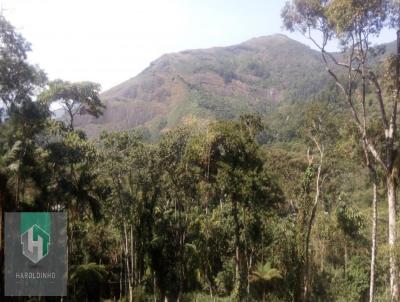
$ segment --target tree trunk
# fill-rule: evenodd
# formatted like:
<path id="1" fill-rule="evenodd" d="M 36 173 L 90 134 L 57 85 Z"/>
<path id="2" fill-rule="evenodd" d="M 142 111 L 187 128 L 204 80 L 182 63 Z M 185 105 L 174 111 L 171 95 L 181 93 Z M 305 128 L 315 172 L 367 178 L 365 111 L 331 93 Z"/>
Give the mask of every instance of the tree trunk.
<path id="1" fill-rule="evenodd" d="M 246 280 L 247 284 L 247 294 L 250 294 L 250 282 L 249 282 L 251 270 L 253 259 L 253 247 L 250 252 L 249 261 L 248 260 L 247 271 L 247 276 Z"/>
<path id="2" fill-rule="evenodd" d="M 17 174 L 16 187 L 15 198 L 16 208 L 19 209 L 20 195 L 20 173 L 18 170 Z"/>
<path id="3" fill-rule="evenodd" d="M 397 236 L 396 231 L 396 202 L 397 198 L 396 193 L 397 186 L 396 181 L 393 175 L 389 175 L 387 178 L 387 185 L 388 205 L 389 227 L 389 242 L 390 264 L 390 284 L 391 302 L 397 302 L 399 299 L 398 280 L 397 276 L 398 272 L 396 254 L 395 248 Z"/>
<path id="4" fill-rule="evenodd" d="M 126 224 L 124 222 L 123 226 L 124 230 L 124 234 L 125 246 L 124 245 L 125 251 L 125 260 L 127 272 L 128 290 L 128 301 L 131 302 L 133 301 L 133 293 L 132 280 L 131 275 L 132 275 L 129 258 L 129 246 L 127 230 Z"/>
<path id="5" fill-rule="evenodd" d="M 7 198 L 7 179 L 4 175 L 0 173 L 0 264 L 1 262 L 0 268 L 1 266 L 0 273 L 0 281 L 3 286 L 4 282 L 3 273 L 4 265 L 3 267 L 4 259 L 4 249 L 3 240 L 4 242 L 3 235 L 3 217 L 4 209 Z M 4 296 L 4 287 L 0 285 L 0 296 Z"/>
<path id="6" fill-rule="evenodd" d="M 157 302 L 157 299 L 156 286 L 157 288 L 156 283 L 156 279 L 154 271 L 152 271 L 153 277 L 153 294 L 154 302 Z"/>
<path id="7" fill-rule="evenodd" d="M 235 288 L 237 292 L 235 293 L 238 301 L 241 301 L 243 296 L 243 286 L 242 281 L 241 264 L 241 260 L 242 254 L 241 256 L 240 237 L 240 228 L 238 214 L 238 205 L 236 199 L 232 200 L 233 205 L 233 209 L 232 209 L 235 228 L 234 230 L 235 240 Z"/>
<path id="8" fill-rule="evenodd" d="M 135 265 L 136 261 L 135 260 L 136 254 L 134 250 L 134 245 L 133 226 L 131 223 L 130 228 L 130 256 L 131 274 L 131 283 L 133 287 L 136 287 L 136 280 L 137 280 L 136 276 L 136 272 Z"/>
<path id="9" fill-rule="evenodd" d="M 122 300 L 123 286 L 123 258 L 121 258 L 121 265 L 120 280 L 120 287 L 119 300 Z"/>
<path id="10" fill-rule="evenodd" d="M 321 188 L 323 180 L 321 182 L 321 176 L 322 168 L 324 157 L 324 147 L 320 145 L 316 138 L 312 137 L 312 139 L 319 152 L 319 156 L 320 156 L 317 170 L 316 181 L 316 185 L 315 189 L 316 191 L 313 204 L 310 218 L 308 222 L 305 246 L 305 267 L 303 271 L 304 274 L 303 279 L 303 301 L 308 301 L 310 277 L 309 279 L 310 271 L 310 261 L 309 248 L 312 230 L 320 197 L 321 192 Z M 310 158 L 309 160 L 311 165 Z"/>
<path id="11" fill-rule="evenodd" d="M 3 248 L 3 217 L 4 207 L 6 199 L 6 182 L 4 177 L 4 182 L 3 184 L 3 179 L 1 173 L 0 175 L 0 255 L 1 255 Z"/>
<path id="12" fill-rule="evenodd" d="M 344 245 L 344 276 L 346 276 L 347 272 L 348 255 L 347 248 L 347 242 L 345 242 Z"/>
<path id="13" fill-rule="evenodd" d="M 375 288 L 375 276 L 376 254 L 376 240 L 377 234 L 376 236 L 377 226 L 377 186 L 375 177 L 374 176 L 373 184 L 373 188 L 372 215 L 372 227 L 371 254 L 370 275 L 370 285 L 369 298 L 369 302 L 373 302 L 374 300 Z"/>
<path id="14" fill-rule="evenodd" d="M 322 164 L 322 159 L 321 162 L 318 168 L 316 184 L 316 192 L 313 206 L 310 219 L 308 223 L 307 230 L 305 248 L 305 264 L 303 280 L 303 284 L 304 288 L 303 292 L 304 298 L 303 296 L 303 301 L 307 301 L 309 293 L 309 285 L 310 279 L 309 281 L 310 267 L 310 261 L 309 248 L 312 229 L 313 224 L 315 219 L 317 207 L 318 207 L 320 192 L 320 180 Z"/>
<path id="15" fill-rule="evenodd" d="M 73 127 L 74 119 L 74 115 L 72 111 L 72 108 L 68 108 L 68 105 L 67 107 L 67 111 L 70 117 L 69 129 L 72 131 L 74 131 L 74 125 Z"/>

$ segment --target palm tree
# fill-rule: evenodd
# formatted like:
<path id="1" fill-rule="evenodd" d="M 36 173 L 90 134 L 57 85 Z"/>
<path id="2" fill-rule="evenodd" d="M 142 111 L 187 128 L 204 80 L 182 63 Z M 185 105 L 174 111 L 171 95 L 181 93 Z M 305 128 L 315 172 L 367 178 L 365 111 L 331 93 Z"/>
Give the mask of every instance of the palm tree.
<path id="1" fill-rule="evenodd" d="M 262 301 L 265 301 L 265 297 L 266 291 L 270 286 L 272 282 L 273 281 L 277 279 L 282 279 L 282 277 L 281 272 L 277 269 L 271 267 L 271 264 L 272 263 L 268 262 L 264 264 L 263 263 L 259 263 L 251 273 L 249 277 L 249 281 L 251 284 L 258 285 L 262 290 Z"/>

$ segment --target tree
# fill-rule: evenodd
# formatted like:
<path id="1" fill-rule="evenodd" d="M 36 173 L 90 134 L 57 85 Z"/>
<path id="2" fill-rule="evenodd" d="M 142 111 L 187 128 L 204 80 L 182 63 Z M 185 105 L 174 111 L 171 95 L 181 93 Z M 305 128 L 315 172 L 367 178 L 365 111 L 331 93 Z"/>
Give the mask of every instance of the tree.
<path id="1" fill-rule="evenodd" d="M 244 257 L 244 243 L 241 238 L 242 226 L 240 215 L 240 209 L 256 207 L 258 204 L 263 206 L 272 208 L 282 201 L 281 191 L 270 178 L 259 156 L 258 149 L 255 138 L 260 128 L 256 120 L 244 117 L 241 122 L 234 122 L 230 121 L 218 122 L 211 126 L 216 136 L 214 147 L 213 156 L 216 163 L 215 177 L 218 194 L 221 201 L 231 203 L 232 209 L 231 213 L 233 221 L 234 232 L 235 260 L 235 286 L 234 295 L 239 301 L 244 298 L 245 286 L 246 263 Z"/>
<path id="2" fill-rule="evenodd" d="M 1 84 L 0 89 L 0 102 L 8 108 L 12 105 L 19 105 L 25 101 L 30 101 L 39 88 L 45 84 L 46 80 L 45 73 L 39 68 L 28 63 L 27 60 L 27 54 L 31 49 L 30 45 L 20 34 L 16 32 L 14 27 L 0 14 L 0 39 L 1 43 L 0 52 L 0 80 Z"/>
<path id="3" fill-rule="evenodd" d="M 360 140 L 366 154 L 369 153 L 385 173 L 386 179 L 389 223 L 390 269 L 390 283 L 391 301 L 399 301 L 398 274 L 398 267 L 395 250 L 397 238 L 396 227 L 396 211 L 397 169 L 395 164 L 398 152 L 397 141 L 397 109 L 399 98 L 400 84 L 399 80 L 400 62 L 400 33 L 397 34 L 398 47 L 396 56 L 389 57 L 387 66 L 386 79 L 374 67 L 372 58 L 374 53 L 370 45 L 370 38 L 380 32 L 387 17 L 387 1 L 377 0 L 362 1 L 344 0 L 323 1 L 301 0 L 296 0 L 287 3 L 282 13 L 284 24 L 287 29 L 299 31 L 309 38 L 320 51 L 328 72 L 332 77 L 345 98 L 348 107 L 352 115 L 359 134 Z M 371 135 L 371 115 L 377 111 L 381 124 L 381 136 L 384 142 L 381 146 L 376 144 L 376 140 Z M 343 53 L 341 58 L 329 52 L 326 48 L 329 42 L 335 39 L 339 40 L 342 46 Z M 373 108 L 366 108 L 366 97 L 368 93 L 374 96 L 375 104 Z M 313 34 L 320 34 L 321 40 L 317 41 Z M 367 163 L 371 167 L 371 161 L 366 157 Z"/>
<path id="4" fill-rule="evenodd" d="M 305 259 L 304 262 L 305 268 L 303 274 L 303 300 L 306 301 L 309 299 L 310 281 L 310 253 L 309 248 L 312 230 L 317 212 L 317 208 L 320 202 L 321 197 L 324 184 L 330 173 L 334 175 L 334 168 L 329 166 L 329 159 L 326 154 L 331 155 L 333 146 L 340 136 L 340 131 L 334 110 L 329 104 L 320 101 L 318 102 L 311 102 L 305 106 L 304 118 L 301 122 L 300 132 L 308 144 L 307 154 L 308 166 L 305 175 L 315 174 L 315 191 L 312 206 L 307 216 L 304 254 Z"/>
<path id="5" fill-rule="evenodd" d="M 93 263 L 85 264 L 73 268 L 70 279 L 71 286 L 74 290 L 74 299 L 77 301 L 101 301 L 101 296 L 103 289 L 105 283 L 107 278 L 107 273 L 104 266 Z"/>
<path id="6" fill-rule="evenodd" d="M 135 288 L 139 288 L 146 278 L 157 278 L 145 276 L 148 267 L 154 270 L 151 264 L 146 268 L 146 259 L 152 257 L 152 250 L 154 245 L 153 236 L 157 221 L 155 210 L 159 197 L 161 185 L 158 154 L 158 148 L 144 144 L 140 136 L 134 131 L 129 132 L 103 133 L 100 137 L 98 144 L 100 155 L 98 159 L 98 167 L 102 173 L 101 181 L 109 190 L 104 202 L 105 206 L 105 213 L 111 223 L 118 232 L 121 252 L 121 275 L 125 277 L 128 300 L 132 300 Z M 155 287 L 156 283 L 151 285 Z"/>
<path id="7" fill-rule="evenodd" d="M 3 217 L 4 209 L 11 210 L 15 210 L 15 205 L 10 202 L 11 198 L 11 193 L 8 187 L 10 179 L 10 164 L 9 149 L 18 144 L 25 149 L 31 144 L 31 140 L 38 132 L 43 124 L 43 120 L 46 116 L 46 111 L 35 104 L 32 100 L 36 91 L 40 90 L 46 81 L 46 77 L 43 71 L 27 62 L 27 53 L 31 50 L 30 45 L 1 14 L 0 17 L 0 105 L 1 109 L 0 128 L 0 138 L 2 141 L 2 147 L 0 147 L 0 263 L 3 259 Z M 14 165 L 17 176 L 18 182 L 21 180 L 21 173 L 20 166 Z M 6 119 L 13 122 L 13 126 L 5 122 Z M 19 196 L 19 187 L 16 193 L 17 200 Z M 18 160 L 23 160 L 21 152 Z M 25 122 L 19 125 L 20 120 Z M 0 295 L 2 295 L 2 290 L 0 290 Z M 3 275 L 1 271 L 1 280 Z M 9 130 L 14 127 L 13 131 Z"/>
<path id="8" fill-rule="evenodd" d="M 165 134 L 161 140 L 159 146 L 160 166 L 165 172 L 163 176 L 164 180 L 163 193 L 161 195 L 165 208 L 170 211 L 170 220 L 172 223 L 170 230 L 176 244 L 176 256 L 178 287 L 177 300 L 181 301 L 185 286 L 185 277 L 187 274 L 187 255 L 186 251 L 188 232 L 188 214 L 192 206 L 192 203 L 196 195 L 196 191 L 195 184 L 192 180 L 193 176 L 187 166 L 187 161 L 185 157 L 188 143 L 191 133 L 190 128 L 185 125 Z"/>
<path id="9" fill-rule="evenodd" d="M 250 279 L 250 283 L 255 284 L 260 284 L 262 288 L 262 301 L 265 301 L 265 292 L 272 280 L 278 279 L 282 279 L 282 277 L 281 273 L 278 269 L 274 268 L 271 267 L 271 263 L 268 262 L 264 264 L 260 263 L 256 266 L 256 268 L 251 272 Z"/>
<path id="10" fill-rule="evenodd" d="M 82 82 L 72 83 L 60 80 L 56 80 L 49 83 L 48 90 L 44 91 L 39 97 L 39 100 L 48 104 L 57 103 L 61 105 L 68 116 L 69 120 L 69 128 L 74 131 L 74 121 L 76 116 L 86 114 L 93 116 L 97 118 L 103 113 L 105 106 L 101 101 L 99 97 L 100 85 L 92 82 Z"/>

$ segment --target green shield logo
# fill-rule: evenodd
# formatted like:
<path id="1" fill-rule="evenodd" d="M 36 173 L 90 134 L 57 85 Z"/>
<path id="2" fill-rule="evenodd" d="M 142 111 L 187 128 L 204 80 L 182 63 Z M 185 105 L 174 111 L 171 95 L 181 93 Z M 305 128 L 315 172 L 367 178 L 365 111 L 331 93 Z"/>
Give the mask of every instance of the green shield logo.
<path id="1" fill-rule="evenodd" d="M 36 213 L 22 212 L 21 215 L 21 236 L 22 254 L 26 257 L 31 261 L 36 264 L 41 260 L 47 255 L 48 255 L 50 243 L 50 237 L 51 217 L 49 213 L 45 212 Z"/>

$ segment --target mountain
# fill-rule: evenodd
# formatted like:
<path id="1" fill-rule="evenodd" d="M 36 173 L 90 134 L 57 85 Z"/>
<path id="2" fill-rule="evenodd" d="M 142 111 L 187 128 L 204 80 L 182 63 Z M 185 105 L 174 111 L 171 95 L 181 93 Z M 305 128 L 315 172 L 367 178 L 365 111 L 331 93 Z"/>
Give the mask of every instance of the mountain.
<path id="1" fill-rule="evenodd" d="M 325 70 L 318 52 L 281 34 L 268 36 L 254 38 L 237 45 L 205 49 L 189 50 L 164 55 L 151 63 L 149 67 L 136 76 L 102 93 L 101 97 L 107 107 L 103 116 L 97 119 L 86 116 L 80 117 L 77 121 L 77 126 L 83 129 L 91 136 L 98 134 L 102 130 L 114 131 L 131 129 L 137 127 L 146 127 L 153 135 L 165 129 L 176 126 L 188 115 L 208 119 L 234 118 L 244 112 L 257 112 L 263 114 L 268 112 L 278 104 L 287 101 L 308 99 L 319 94 L 330 80 Z"/>

